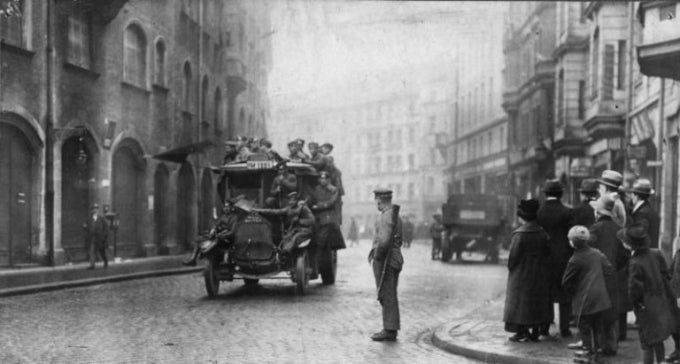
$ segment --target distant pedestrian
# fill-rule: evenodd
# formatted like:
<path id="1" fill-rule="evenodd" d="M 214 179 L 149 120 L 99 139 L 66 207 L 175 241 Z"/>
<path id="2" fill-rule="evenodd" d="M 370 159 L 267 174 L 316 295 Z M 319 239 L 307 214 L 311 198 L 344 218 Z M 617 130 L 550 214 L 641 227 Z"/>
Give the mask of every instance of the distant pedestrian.
<path id="1" fill-rule="evenodd" d="M 643 352 L 643 364 L 653 364 L 655 360 L 660 363 L 664 361 L 665 348 L 664 341 L 672 334 L 677 333 L 680 313 L 670 286 L 668 270 L 664 259 L 660 252 L 647 246 L 649 238 L 644 228 L 639 226 L 634 226 L 619 230 L 617 236 L 632 253 L 629 266 L 630 272 L 628 285 L 629 293 L 634 309 L 637 324 L 639 328 L 639 337 Z"/>
<path id="2" fill-rule="evenodd" d="M 564 289 L 572 298 L 572 307 L 584 348 L 584 352 L 576 355 L 588 357 L 595 356 L 602 347 L 603 321 L 605 313 L 612 307 L 605 279 L 613 276 L 613 268 L 603 253 L 596 249 L 590 247 L 588 243 L 590 236 L 588 229 L 584 226 L 578 225 L 571 228 L 568 233 L 569 244 L 575 249 L 569 260 L 562 281 Z"/>
<path id="3" fill-rule="evenodd" d="M 369 262 L 372 266 L 377 288 L 377 297 L 382 307 L 383 330 L 373 335 L 371 339 L 375 341 L 396 341 L 397 333 L 400 328 L 400 318 L 397 291 L 399 274 L 402 269 L 404 261 L 401 251 L 402 237 L 402 223 L 399 217 L 399 205 L 392 205 L 392 191 L 387 189 L 376 189 L 374 192 L 378 210 L 381 211 L 375 225 L 375 234 L 372 248 L 369 254 Z"/>
<path id="4" fill-rule="evenodd" d="M 619 194 L 619 190 L 623 183 L 623 176 L 618 172 L 611 170 L 606 170 L 602 172 L 601 177 L 597 181 L 599 185 L 598 189 L 600 196 L 607 194 L 614 199 L 615 203 L 612 213 L 612 218 L 614 222 L 622 228 L 626 226 L 627 217 L 625 205 Z"/>
<path id="5" fill-rule="evenodd" d="M 358 245 L 358 236 L 359 234 L 358 229 L 355 218 L 353 216 L 350 220 L 350 224 L 348 232 L 347 237 L 350 243 L 350 247 L 356 245 Z"/>
<path id="6" fill-rule="evenodd" d="M 598 189 L 596 179 L 584 179 L 581 183 L 579 190 L 580 202 L 573 210 L 573 225 L 582 225 L 588 227 L 595 223 L 595 218 L 594 211 L 589 202 L 595 201 L 598 196 Z"/>
<path id="7" fill-rule="evenodd" d="M 408 217 L 406 217 L 403 222 L 403 243 L 405 248 L 410 248 L 412 242 L 414 237 L 414 225 Z"/>
<path id="8" fill-rule="evenodd" d="M 639 179 L 635 181 L 631 190 L 632 193 L 631 198 L 633 205 L 631 213 L 631 221 L 630 226 L 642 226 L 650 238 L 650 247 L 654 248 L 658 247 L 659 241 L 659 231 L 660 219 L 658 214 L 652 207 L 648 200 L 650 196 L 654 193 L 651 183 L 648 179 Z"/>
<path id="9" fill-rule="evenodd" d="M 441 257 L 442 235 L 444 228 L 441 220 L 442 216 L 439 214 L 434 214 L 433 217 L 434 221 L 430 227 L 429 230 L 432 241 L 431 259 L 433 260 L 437 259 Z"/>
<path id="10" fill-rule="evenodd" d="M 99 211 L 99 204 L 92 204 L 90 216 L 87 221 L 82 225 L 86 232 L 87 245 L 89 261 L 89 265 L 88 269 L 94 269 L 98 253 L 104 263 L 104 268 L 108 268 L 108 262 L 106 254 L 108 231 L 108 224 L 105 218 Z"/>
<path id="11" fill-rule="evenodd" d="M 538 211 L 537 222 L 548 234 L 550 238 L 549 244 L 550 252 L 548 275 L 551 281 L 550 293 L 552 301 L 559 305 L 559 329 L 562 337 L 571 337 L 569 326 L 572 310 L 570 297 L 562 290 L 562 278 L 568 262 L 572 254 L 573 250 L 568 240 L 567 234 L 572 225 L 572 210 L 562 204 L 561 199 L 564 189 L 559 179 L 546 180 L 543 190 L 547 199 Z M 545 327 L 541 334 L 545 336 L 549 335 L 549 328 Z"/>
<path id="12" fill-rule="evenodd" d="M 516 334 L 509 339 L 516 342 L 538 341 L 541 328 L 549 324 L 552 319 L 552 312 L 549 291 L 550 287 L 547 275 L 547 262 L 550 252 L 548 245 L 549 236 L 536 222 L 537 212 L 540 203 L 534 199 L 529 200 L 521 200 L 517 208 L 517 215 L 522 225 L 513 232 L 511 236 L 510 251 L 507 264 L 509 273 L 507 283 L 504 313 L 505 330 Z"/>

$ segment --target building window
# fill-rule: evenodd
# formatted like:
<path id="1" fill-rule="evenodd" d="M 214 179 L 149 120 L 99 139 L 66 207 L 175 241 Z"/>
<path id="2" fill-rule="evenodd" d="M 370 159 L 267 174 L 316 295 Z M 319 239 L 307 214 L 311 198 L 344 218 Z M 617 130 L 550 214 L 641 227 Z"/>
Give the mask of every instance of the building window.
<path id="1" fill-rule="evenodd" d="M 413 200 L 415 197 L 415 187 L 414 183 L 408 183 L 408 200 Z"/>
<path id="2" fill-rule="evenodd" d="M 592 56 L 591 69 L 591 98 L 594 99 L 598 97 L 599 77 L 599 29 L 596 27 L 593 37 L 592 47 L 591 52 Z"/>
<path id="3" fill-rule="evenodd" d="M 409 154 L 408 157 L 408 170 L 411 171 L 415 170 L 415 155 L 413 154 Z"/>
<path id="4" fill-rule="evenodd" d="M 189 112 L 190 112 L 191 98 L 191 89 L 192 75 L 191 66 L 189 62 L 184 63 L 184 72 L 183 95 L 183 110 Z"/>
<path id="5" fill-rule="evenodd" d="M 408 133 L 408 139 L 409 143 L 415 143 L 415 128 L 413 127 L 409 127 Z"/>
<path id="6" fill-rule="evenodd" d="M 139 26 L 133 24 L 126 28 L 124 40 L 124 80 L 141 87 L 146 87 L 146 39 L 143 32 Z"/>
<path id="7" fill-rule="evenodd" d="M 164 86 L 165 84 L 165 45 L 163 41 L 160 40 L 156 42 L 155 67 L 154 83 Z"/>
<path id="8" fill-rule="evenodd" d="M 3 42 L 17 46 L 24 47 L 24 20 L 29 18 L 25 11 L 24 1 L 21 0 L 17 2 L 10 2 L 8 7 L 7 16 L 0 16 L 0 38 Z"/>
<path id="9" fill-rule="evenodd" d="M 584 80 L 579 80 L 578 85 L 578 116 L 580 120 L 584 119 L 585 115 L 585 95 L 586 89 L 585 91 L 586 86 Z"/>
<path id="10" fill-rule="evenodd" d="M 78 12 L 70 15 L 68 18 L 68 49 L 67 58 L 69 63 L 88 69 L 90 69 L 92 57 L 91 50 L 91 18 L 89 13 Z"/>
<path id="11" fill-rule="evenodd" d="M 626 40 L 619 40 L 618 45 L 617 80 L 617 89 L 622 90 L 625 88 L 626 72 Z"/>
<path id="12" fill-rule="evenodd" d="M 659 8 L 660 21 L 665 21 L 674 19 L 676 16 L 676 4 L 674 1 L 672 4 L 666 5 Z"/>

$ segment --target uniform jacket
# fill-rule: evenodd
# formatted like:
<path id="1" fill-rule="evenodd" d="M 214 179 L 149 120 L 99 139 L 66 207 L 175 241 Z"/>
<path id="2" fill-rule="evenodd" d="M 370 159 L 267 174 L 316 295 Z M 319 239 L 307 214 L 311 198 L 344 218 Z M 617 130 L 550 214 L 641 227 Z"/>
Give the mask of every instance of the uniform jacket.
<path id="1" fill-rule="evenodd" d="M 442 223 L 438 222 L 434 221 L 436 222 L 433 222 L 429 229 L 430 233 L 432 239 L 436 240 L 440 240 L 442 238 L 442 234 L 440 234 L 444 231 L 444 227 Z"/>
<path id="2" fill-rule="evenodd" d="M 537 223 L 546 231 L 550 238 L 548 245 L 550 249 L 549 268 L 548 273 L 551 279 L 551 297 L 556 302 L 568 302 L 569 298 L 564 292 L 561 287 L 562 277 L 568 261 L 573 251 L 569 243 L 567 236 L 569 229 L 573 226 L 572 221 L 572 210 L 562 204 L 560 200 L 546 200 L 544 204 L 539 208 L 537 215 Z"/>
<path id="3" fill-rule="evenodd" d="M 509 270 L 507 284 L 504 314 L 504 322 L 517 325 L 534 325 L 552 322 L 552 305 L 549 295 L 549 281 L 547 275 L 547 259 L 550 253 L 548 245 L 549 238 L 547 233 L 533 220 L 513 231 L 511 236 L 510 251 L 507 265 Z"/>
<path id="4" fill-rule="evenodd" d="M 278 175 L 273 179 L 271 190 L 271 194 L 274 195 L 280 192 L 282 197 L 286 197 L 289 193 L 297 191 L 297 177 L 292 173 L 287 173 L 282 175 Z"/>
<path id="5" fill-rule="evenodd" d="M 631 225 L 643 226 L 646 230 L 651 240 L 652 247 L 656 247 L 659 243 L 659 230 L 660 220 L 659 216 L 652 208 L 648 201 L 644 201 L 638 208 L 633 210 L 631 216 Z"/>
<path id="6" fill-rule="evenodd" d="M 389 258 L 388 265 L 397 270 L 401 270 L 403 266 L 403 257 L 401 252 L 402 238 L 402 223 L 401 218 L 397 219 L 397 224 L 396 229 L 393 229 L 394 225 L 392 218 L 392 207 L 381 210 L 375 225 L 372 252 L 374 259 L 379 262 L 384 262 L 391 248 L 391 252 Z"/>
<path id="7" fill-rule="evenodd" d="M 567 265 L 562 281 L 563 286 L 565 290 L 572 298 L 572 314 L 578 318 L 584 315 L 588 315 L 602 312 L 611 308 L 611 303 L 610 296 L 608 292 L 605 279 L 614 275 L 613 267 L 602 252 L 587 245 L 583 247 L 575 250 Z"/>
<path id="8" fill-rule="evenodd" d="M 289 154 L 289 159 L 292 160 L 300 161 L 304 160 L 309 159 L 309 155 L 307 155 L 304 151 L 300 150 L 296 150 Z"/>
<path id="9" fill-rule="evenodd" d="M 318 184 L 314 189 L 312 193 L 314 202 L 313 207 L 313 211 L 317 218 L 318 225 L 323 225 L 331 223 L 339 224 L 339 217 L 337 213 L 336 204 L 338 200 L 338 193 L 337 188 L 329 184 L 325 187 L 320 184 Z"/>
<path id="10" fill-rule="evenodd" d="M 231 212 L 226 214 L 222 214 L 216 222 L 214 227 L 216 236 L 223 240 L 231 240 L 235 235 L 238 218 L 238 216 L 235 212 Z"/>
<path id="11" fill-rule="evenodd" d="M 286 219 L 285 224 L 287 229 L 300 226 L 310 228 L 314 226 L 315 219 L 313 214 L 306 204 L 302 203 L 294 207 L 287 206 L 287 207 L 279 209 L 258 209 L 258 213 L 285 216 Z"/>
<path id="12" fill-rule="evenodd" d="M 89 243 L 103 244 L 104 246 L 107 242 L 108 232 L 108 223 L 105 217 L 101 214 L 97 213 L 97 220 L 95 221 L 92 214 L 84 224 L 84 229 L 86 230 Z"/>
<path id="13" fill-rule="evenodd" d="M 602 252 L 613 267 L 615 274 L 607 278 L 607 285 L 609 290 L 612 303 L 612 309 L 618 312 L 625 312 L 631 309 L 628 296 L 627 286 L 628 274 L 628 264 L 630 253 L 616 236 L 619 226 L 608 216 L 600 216 L 595 224 L 592 225 L 590 229 L 591 239 L 590 246 Z"/>
<path id="14" fill-rule="evenodd" d="M 332 184 L 338 188 L 339 195 L 342 196 L 345 194 L 342 179 L 342 172 L 337 167 L 334 162 L 333 156 L 326 155 L 327 166 L 326 170 L 329 172 L 329 176 Z"/>
<path id="15" fill-rule="evenodd" d="M 329 162 L 326 156 L 320 152 L 305 161 L 304 162 L 309 164 L 313 166 L 318 172 L 325 171 L 329 173 L 329 175 L 331 174 L 329 168 Z"/>
<path id="16" fill-rule="evenodd" d="M 248 148 L 244 146 L 238 152 L 235 159 L 238 162 L 242 162 L 247 161 L 249 156 L 252 154 Z"/>
<path id="17" fill-rule="evenodd" d="M 680 315 L 676 301 L 671 292 L 667 267 L 664 259 L 658 250 L 644 247 L 635 250 L 630 260 L 630 273 L 628 287 L 631 300 L 633 304 L 640 335 L 640 341 L 644 344 L 652 344 L 664 340 L 677 330 Z"/>
<path id="18" fill-rule="evenodd" d="M 580 204 L 573 208 L 573 225 L 581 225 L 587 227 L 589 227 L 595 223 L 595 219 L 594 210 L 589 204 L 590 200 L 583 200 Z"/>

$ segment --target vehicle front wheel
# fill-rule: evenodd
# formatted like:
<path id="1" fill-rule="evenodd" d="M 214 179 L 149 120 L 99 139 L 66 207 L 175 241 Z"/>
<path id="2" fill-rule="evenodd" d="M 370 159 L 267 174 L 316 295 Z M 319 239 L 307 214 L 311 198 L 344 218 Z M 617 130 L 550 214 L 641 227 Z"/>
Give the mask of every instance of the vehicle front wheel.
<path id="1" fill-rule="evenodd" d="M 306 251 L 298 255 L 296 262 L 295 275 L 296 288 L 296 292 L 301 295 L 304 295 L 306 291 L 309 277 L 307 273 L 307 268 L 309 264 L 308 259 L 307 253 Z"/>
<path id="2" fill-rule="evenodd" d="M 337 270 L 337 251 L 333 250 L 328 250 L 323 252 L 320 261 L 320 272 L 323 285 L 331 285 L 335 283 L 336 276 Z"/>
<path id="3" fill-rule="evenodd" d="M 204 271 L 204 280 L 207 293 L 209 298 L 214 298 L 218 294 L 220 282 L 218 277 L 217 268 L 217 263 L 212 259 L 208 259 L 208 263 Z"/>

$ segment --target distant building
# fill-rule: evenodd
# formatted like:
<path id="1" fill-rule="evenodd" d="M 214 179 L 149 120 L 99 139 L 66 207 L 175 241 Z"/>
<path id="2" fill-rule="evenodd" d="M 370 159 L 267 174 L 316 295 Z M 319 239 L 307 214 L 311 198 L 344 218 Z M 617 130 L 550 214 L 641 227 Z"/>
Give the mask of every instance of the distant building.
<path id="1" fill-rule="evenodd" d="M 1 18 L 0 157 L 0 172 L 0 266 L 43 261 L 53 253 L 55 263 L 79 261 L 86 257 L 82 224 L 89 216 L 90 204 L 109 205 L 120 221 L 115 235 L 117 255 L 124 257 L 173 253 L 186 248 L 200 229 L 207 227 L 217 202 L 214 191 L 215 177 L 208 167 L 221 161 L 223 140 L 240 133 L 266 133 L 264 126 L 268 113 L 266 79 L 271 63 L 269 42 L 265 36 L 270 29 L 265 7 L 244 2 L 183 0 L 164 1 L 140 0 L 96 2 L 88 1 L 49 2 L 22 0 L 22 17 Z M 56 2 L 54 29 L 48 29 L 47 9 Z M 54 164 L 48 166 L 46 148 L 51 148 Z M 54 38 L 54 55 L 48 49 L 49 34 Z M 53 167 L 53 182 L 45 176 L 48 167 Z M 210 142 L 218 148 L 204 149 Z"/>

